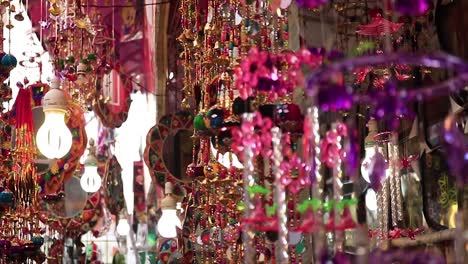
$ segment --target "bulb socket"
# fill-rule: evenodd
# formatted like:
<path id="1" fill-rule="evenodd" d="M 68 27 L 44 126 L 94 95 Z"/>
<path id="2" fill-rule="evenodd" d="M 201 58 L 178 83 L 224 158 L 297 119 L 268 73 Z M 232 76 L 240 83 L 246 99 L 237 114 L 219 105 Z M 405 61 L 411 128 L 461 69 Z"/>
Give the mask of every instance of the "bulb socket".
<path id="1" fill-rule="evenodd" d="M 98 165 L 98 161 L 94 154 L 90 153 L 87 156 L 87 157 L 84 163 L 86 167 L 87 166 L 96 166 Z"/>
<path id="2" fill-rule="evenodd" d="M 88 150 L 89 150 L 87 157 L 84 163 L 86 167 L 87 166 L 96 166 L 98 165 L 98 161 L 96 157 L 96 151 L 95 142 L 93 138 L 90 138 L 89 142 L 89 146 Z"/>
<path id="3" fill-rule="evenodd" d="M 67 108 L 68 102 L 67 98 L 65 94 L 61 89 L 60 91 L 60 80 L 56 77 L 55 77 L 50 81 L 51 87 L 52 89 L 47 92 L 44 97 L 42 102 L 43 110 L 44 112 L 51 111 L 67 112 Z"/>
<path id="4" fill-rule="evenodd" d="M 173 185 L 172 183 L 168 181 L 168 182 L 165 183 L 165 192 L 166 196 L 168 194 L 173 194 Z"/>
<path id="5" fill-rule="evenodd" d="M 378 124 L 376 120 L 374 119 L 370 119 L 367 124 L 369 132 L 366 138 L 365 139 L 365 144 L 368 145 L 373 145 L 375 144 L 375 140 L 374 138 L 378 133 Z"/>
<path id="6" fill-rule="evenodd" d="M 166 197 L 161 200 L 161 208 L 162 210 L 167 209 L 171 209 L 175 210 L 177 206 L 177 199 L 171 194 L 167 194 Z"/>
<path id="7" fill-rule="evenodd" d="M 88 72 L 86 71 L 87 69 L 87 65 L 83 63 L 79 63 L 77 67 L 77 75 L 84 75 Z"/>

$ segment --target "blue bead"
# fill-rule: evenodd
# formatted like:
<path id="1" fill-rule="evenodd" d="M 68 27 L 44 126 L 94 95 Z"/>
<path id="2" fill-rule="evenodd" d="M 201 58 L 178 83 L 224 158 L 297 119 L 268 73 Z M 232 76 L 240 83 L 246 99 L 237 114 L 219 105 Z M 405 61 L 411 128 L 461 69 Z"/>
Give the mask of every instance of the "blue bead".
<path id="1" fill-rule="evenodd" d="M 42 246 L 44 242 L 44 238 L 39 236 L 37 237 L 33 237 L 32 240 L 33 244 L 37 246 Z"/>
<path id="2" fill-rule="evenodd" d="M 17 61 L 16 57 L 10 54 L 7 54 L 2 57 L 0 62 L 2 66 L 10 67 L 12 68 L 16 67 L 17 63 Z"/>

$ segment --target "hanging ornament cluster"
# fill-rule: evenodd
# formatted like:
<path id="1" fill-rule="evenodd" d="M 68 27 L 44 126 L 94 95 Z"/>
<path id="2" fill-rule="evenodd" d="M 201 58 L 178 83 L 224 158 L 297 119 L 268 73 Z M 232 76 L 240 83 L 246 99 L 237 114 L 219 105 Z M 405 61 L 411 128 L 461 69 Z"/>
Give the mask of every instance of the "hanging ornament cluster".
<path id="1" fill-rule="evenodd" d="M 93 9 L 87 12 L 80 6 L 80 2 L 72 1 L 59 2 L 55 1 L 51 1 L 49 10 L 50 16 L 41 22 L 42 31 L 45 37 L 46 47 L 53 59 L 54 67 L 60 77 L 63 81 L 63 89 L 69 93 L 72 99 L 82 106 L 85 111 L 90 111 L 102 95 L 96 87 L 97 77 L 103 74 L 98 68 L 107 67 L 114 63 L 115 45 L 115 39 L 113 31 L 104 26 L 102 16 Z"/>
<path id="2" fill-rule="evenodd" d="M 38 208 L 38 190 L 36 169 L 34 164 L 37 153 L 34 140 L 34 129 L 32 111 L 33 102 L 32 89 L 20 83 L 18 85 L 19 91 L 12 109 L 7 115 L 9 124 L 4 124 L 14 129 L 12 137 L 5 137 L 1 140 L 11 140 L 9 144 L 2 144 L 2 154 L 6 160 L 11 161 L 0 177 L 0 209 L 1 219 L 0 223 L 1 229 L 0 235 L 1 253 L 4 259 L 14 259 L 20 257 L 25 261 L 28 259 L 35 259 L 39 260 L 42 256 L 39 249 L 44 242 L 43 234 L 45 230 L 39 225 Z"/>
<path id="3" fill-rule="evenodd" d="M 214 101 L 207 97 L 211 95 L 219 98 L 219 102 L 229 109 L 233 99 L 232 89 L 233 81 L 232 77 L 229 73 L 239 63 L 239 59 L 245 56 L 251 47 L 256 47 L 261 50 L 279 51 L 288 46 L 288 34 L 286 10 L 287 6 L 279 8 L 279 16 L 271 16 L 276 13 L 276 7 L 273 11 L 269 2 L 265 1 L 258 3 L 235 1 L 228 2 L 222 1 L 209 1 L 206 6 L 197 5 L 195 1 L 184 1 L 179 8 L 182 15 L 182 24 L 183 32 L 178 39 L 184 48 L 184 52 L 181 55 L 181 61 L 184 66 L 184 99 L 182 103 L 183 108 L 194 107 L 206 110 L 213 105 Z M 198 102 L 190 101 L 198 92 L 202 92 L 202 105 Z M 220 80 L 212 87 L 207 87 L 215 76 Z M 262 12 L 266 15 L 258 16 Z"/>
<path id="4" fill-rule="evenodd" d="M 207 261 L 226 262 L 229 258 L 223 254 L 228 247 L 233 256 L 228 257 L 235 262 L 242 261 L 243 249 L 236 241 L 240 234 L 238 230 L 241 219 L 240 203 L 243 199 L 241 169 L 248 169 L 240 162 L 246 158 L 239 151 L 243 145 L 230 135 L 238 127 L 245 104 L 241 101 L 234 101 L 241 91 L 243 101 L 251 95 L 252 88 L 241 83 L 261 79 L 260 83 L 265 87 L 262 91 L 271 103 L 289 94 L 296 83 L 290 83 L 288 87 L 283 83 L 288 83 L 287 60 L 296 60 L 295 68 L 289 70 L 298 74 L 299 61 L 294 53 L 278 57 L 270 57 L 269 52 L 273 54 L 287 48 L 289 40 L 287 21 L 287 8 L 290 3 L 261 1 L 257 3 L 249 1 L 207 1 L 207 6 L 198 5 L 196 1 L 183 1 L 180 6 L 183 31 L 178 39 L 185 51 L 180 55 L 181 63 L 184 67 L 183 108 L 198 109 L 193 122 L 195 139 L 193 159 L 187 170 L 187 175 L 193 177 L 192 190 L 193 203 L 189 208 L 191 215 L 201 215 L 200 222 L 196 216 L 185 222 L 191 233 L 189 241 L 196 247 L 197 256 Z M 252 80 L 246 78 L 240 79 L 234 75 L 241 75 L 243 71 L 249 71 L 249 64 L 259 65 L 258 71 L 252 70 Z M 265 135 L 261 140 L 270 147 L 261 151 L 265 155 L 271 154 L 271 138 Z M 285 105 L 283 118 L 294 117 L 298 122 L 302 116 L 292 113 L 288 114 L 288 106 Z M 256 142 L 253 151 L 260 151 L 263 145 Z M 263 131 L 268 130 L 272 123 L 270 119 L 264 125 Z M 251 143 L 256 141 L 252 136 L 242 139 Z M 271 61 L 270 67 L 262 67 L 265 60 Z M 282 87 L 276 90 L 274 82 L 281 82 Z M 250 53 L 251 62 L 241 60 Z M 310 58 L 314 68 L 319 59 Z M 225 243 L 216 237 L 225 237 Z M 240 84 L 245 90 L 237 89 Z M 293 82 L 300 77 L 289 79 Z M 257 118 L 254 122 L 264 122 Z M 255 47 L 257 51 L 248 51 Z M 243 129 L 249 129 L 246 123 Z"/>
<path id="5" fill-rule="evenodd" d="M 418 155 L 400 155 L 400 144 L 394 136 L 402 120 L 412 120 L 414 114 L 408 104 L 441 96 L 461 87 L 466 80 L 466 62 L 446 54 L 401 52 L 419 50 L 424 40 L 417 36 L 420 32 L 419 25 L 429 18 L 425 15 L 432 10 L 426 1 L 391 1 L 391 5 L 384 6 L 366 1 L 334 1 L 331 6 L 338 15 L 338 47 L 342 52 L 313 48 L 293 52 L 288 50 L 289 39 L 287 9 L 292 1 L 207 1 L 206 5 L 193 1 L 184 1 L 180 7 L 183 31 L 178 39 L 184 50 L 179 57 L 184 68 L 183 107 L 195 109 L 193 162 L 186 169 L 193 182 L 183 182 L 189 192 L 184 199 L 190 213 L 176 215 L 183 219 L 183 233 L 176 235 L 190 245 L 179 249 L 193 248 L 196 258 L 203 262 L 230 263 L 255 263 L 261 260 L 282 263 L 300 263 L 308 250 L 317 260 L 347 259 L 343 252 L 352 229 L 362 229 L 355 216 L 359 194 L 349 190 L 351 186 L 357 185 L 359 172 L 376 195 L 378 223 L 372 237 L 377 235 L 379 245 L 400 237 L 414 238 L 421 233 L 420 229 L 405 229 L 400 170 L 407 170 Z M 454 72 L 456 76 L 443 83 L 422 89 L 412 89 L 418 66 L 425 75 L 433 68 L 444 68 Z M 386 132 L 381 132 L 371 125 L 365 147 L 366 156 L 359 171 L 360 155 L 359 139 L 365 137 L 357 126 L 358 119 L 364 117 L 383 124 Z M 296 1 L 298 6 L 315 9 L 328 1 Z M 459 146 L 447 144 L 453 155 L 462 153 Z M 398 13 L 419 15 L 413 18 L 397 18 Z M 461 167 L 459 157 L 451 167 L 458 172 Z M 314 233 L 314 243 L 305 240 L 309 233 Z M 301 89 L 305 90 L 305 98 L 298 99 Z"/>

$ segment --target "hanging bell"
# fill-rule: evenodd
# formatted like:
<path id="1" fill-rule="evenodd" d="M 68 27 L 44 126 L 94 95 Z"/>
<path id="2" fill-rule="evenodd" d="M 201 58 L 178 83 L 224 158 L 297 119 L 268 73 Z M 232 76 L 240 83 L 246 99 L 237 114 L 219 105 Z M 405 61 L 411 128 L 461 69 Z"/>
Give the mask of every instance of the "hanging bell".
<path id="1" fill-rule="evenodd" d="M 77 74 L 81 74 L 85 75 L 87 72 L 87 65 L 81 62 L 80 62 L 77 67 Z"/>
<path id="2" fill-rule="evenodd" d="M 182 103 L 179 105 L 184 109 L 190 109 L 190 103 L 188 99 L 187 98 L 183 98 L 185 99 L 182 99 Z"/>
<path id="3" fill-rule="evenodd" d="M 87 76 L 87 65 L 83 63 L 80 62 L 77 67 L 77 69 L 76 76 L 77 74 L 77 79 L 75 82 L 79 85 L 85 84 L 87 81 L 86 74 Z"/>
<path id="4" fill-rule="evenodd" d="M 198 40 L 198 38 L 196 38 L 193 42 L 193 46 L 194 48 L 198 48 L 200 46 Z"/>
<path id="5" fill-rule="evenodd" d="M 86 27 L 86 21 L 83 19 L 75 19 L 75 21 L 77 28 L 81 29 L 85 29 Z"/>
<path id="6" fill-rule="evenodd" d="M 184 32 L 185 39 L 188 41 L 193 41 L 195 38 L 194 34 L 192 33 L 190 29 L 186 29 Z"/>
<path id="7" fill-rule="evenodd" d="M 178 41 L 181 42 L 186 42 L 187 40 L 184 33 L 181 33 L 177 38 Z"/>
<path id="8" fill-rule="evenodd" d="M 216 24 L 213 24 L 211 27 L 211 32 L 217 32 L 218 28 Z"/>
<path id="9" fill-rule="evenodd" d="M 49 9 L 49 11 L 51 15 L 56 16 L 60 15 L 61 11 L 61 9 L 57 6 L 58 5 L 54 3 Z"/>
<path id="10" fill-rule="evenodd" d="M 207 32 L 209 32 L 211 30 L 211 26 L 210 23 L 206 23 L 205 28 L 204 26 L 204 31 Z"/>

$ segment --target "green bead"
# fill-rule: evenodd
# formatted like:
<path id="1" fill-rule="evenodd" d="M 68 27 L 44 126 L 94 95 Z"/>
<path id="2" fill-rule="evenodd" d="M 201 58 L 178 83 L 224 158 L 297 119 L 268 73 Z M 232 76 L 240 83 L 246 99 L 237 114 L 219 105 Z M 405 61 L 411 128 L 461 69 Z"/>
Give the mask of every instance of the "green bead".
<path id="1" fill-rule="evenodd" d="M 83 58 L 83 60 L 82 58 L 80 62 L 84 64 L 89 64 L 90 63 L 89 59 L 85 58 Z"/>
<path id="2" fill-rule="evenodd" d="M 59 67 L 64 67 L 65 63 L 63 59 L 61 58 L 59 58 L 57 62 Z"/>
<path id="3" fill-rule="evenodd" d="M 68 56 L 65 61 L 66 61 L 67 64 L 71 64 L 70 65 L 75 63 L 75 58 L 72 56 Z"/>
<path id="4" fill-rule="evenodd" d="M 206 128 L 204 120 L 204 116 L 201 114 L 197 114 L 199 115 L 195 116 L 194 121 L 194 126 L 195 130 L 199 130 L 199 131 L 207 129 Z"/>
<path id="5" fill-rule="evenodd" d="M 239 202 L 237 205 L 237 210 L 240 211 L 244 211 L 245 209 L 245 204 L 243 202 Z"/>
<path id="6" fill-rule="evenodd" d="M 87 59 L 93 61 L 91 60 L 96 60 L 97 58 L 96 54 L 92 53 L 90 53 L 89 55 L 88 53 Z"/>
<path id="7" fill-rule="evenodd" d="M 155 233 L 153 232 L 149 232 L 147 240 L 149 246 L 155 246 L 157 241 L 157 237 Z"/>
<path id="8" fill-rule="evenodd" d="M 301 254 L 305 252 L 305 250 L 304 239 L 300 239 L 302 240 L 295 246 L 296 254 Z"/>
<path id="9" fill-rule="evenodd" d="M 44 238 L 43 238 L 40 236 L 35 236 L 37 237 L 33 237 L 31 241 L 37 246 L 42 246 L 42 245 L 44 242 Z"/>

